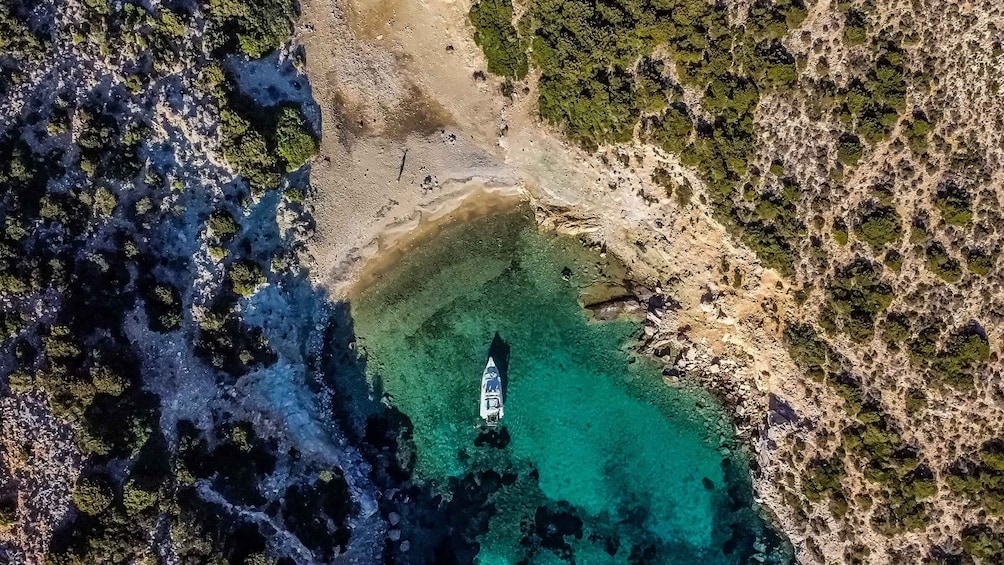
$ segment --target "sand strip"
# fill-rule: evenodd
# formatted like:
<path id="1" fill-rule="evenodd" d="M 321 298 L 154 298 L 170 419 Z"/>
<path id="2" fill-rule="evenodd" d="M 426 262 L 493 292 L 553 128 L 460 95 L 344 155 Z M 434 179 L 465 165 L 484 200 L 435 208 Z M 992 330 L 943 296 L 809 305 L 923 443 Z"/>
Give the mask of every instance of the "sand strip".
<path id="1" fill-rule="evenodd" d="M 505 186 L 499 187 L 481 186 L 455 197 L 421 210 L 413 220 L 387 228 L 377 238 L 375 247 L 368 256 L 362 259 L 362 265 L 356 270 L 356 274 L 344 290 L 350 300 L 356 298 L 360 292 L 379 279 L 405 256 L 419 246 L 433 239 L 446 228 L 467 222 L 490 214 L 512 210 L 530 201 L 518 186 Z"/>

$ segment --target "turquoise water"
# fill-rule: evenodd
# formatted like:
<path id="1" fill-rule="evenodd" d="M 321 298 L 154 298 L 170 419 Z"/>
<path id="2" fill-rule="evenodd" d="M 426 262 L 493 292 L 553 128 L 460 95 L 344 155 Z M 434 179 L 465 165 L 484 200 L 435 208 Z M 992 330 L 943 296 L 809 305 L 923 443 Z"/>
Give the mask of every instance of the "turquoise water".
<path id="1" fill-rule="evenodd" d="M 529 213 L 517 211 L 450 228 L 414 251 L 353 303 L 355 330 L 367 363 L 368 374 L 388 402 L 408 417 L 413 427 L 414 478 L 448 498 L 458 478 L 469 477 L 486 492 L 487 531 L 478 532 L 479 563 L 742 563 L 765 545 L 768 550 L 780 543 L 752 507 L 748 462 L 733 439 L 731 422 L 712 397 L 697 389 L 671 388 L 662 383 L 658 367 L 626 349 L 641 328 L 635 321 L 590 322 L 576 300 L 581 289 L 614 268 L 573 239 L 538 233 Z M 478 416 L 478 389 L 488 350 L 496 332 L 510 347 L 503 440 L 486 443 Z"/>

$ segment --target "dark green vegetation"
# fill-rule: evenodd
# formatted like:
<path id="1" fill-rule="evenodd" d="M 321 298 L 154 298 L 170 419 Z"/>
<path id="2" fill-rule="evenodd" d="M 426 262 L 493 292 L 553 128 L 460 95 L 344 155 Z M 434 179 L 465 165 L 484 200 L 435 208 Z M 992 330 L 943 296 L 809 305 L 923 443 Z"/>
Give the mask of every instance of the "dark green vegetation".
<path id="1" fill-rule="evenodd" d="M 972 209 L 971 196 L 965 188 L 953 182 L 947 182 L 940 188 L 936 197 L 935 204 L 947 224 L 954 226 L 964 226 L 972 220 Z"/>
<path id="2" fill-rule="evenodd" d="M 5 305 L 0 317 L 0 380 L 4 394 L 42 393 L 54 415 L 70 425 L 84 464 L 72 492 L 72 505 L 51 542 L 51 565 L 151 562 L 169 546 L 178 563 L 266 564 L 266 532 L 198 492 L 208 487 L 233 503 L 265 506 L 257 482 L 274 470 L 277 445 L 258 436 L 250 423 L 206 411 L 212 422 L 164 422 L 159 398 L 145 389 L 150 360 L 137 342 L 153 339 L 193 344 L 199 363 L 220 368 L 217 378 L 227 381 L 274 363 L 276 357 L 261 328 L 244 321 L 236 303 L 266 281 L 264 265 L 275 250 L 264 252 L 242 235 L 243 204 L 277 185 L 282 172 L 300 167 L 316 150 L 316 142 L 298 107 L 283 106 L 271 122 L 261 117 L 274 112 L 239 97 L 220 69 L 223 57 L 239 45 L 244 53 L 257 57 L 281 45 L 292 28 L 292 2 L 230 3 L 209 1 L 211 55 L 185 39 L 203 33 L 191 8 L 162 8 L 152 11 L 133 3 L 84 2 L 83 23 L 62 30 L 47 22 L 33 29 L 27 4 L 17 2 L 0 5 L 0 97 L 36 65 L 48 65 L 50 54 L 52 36 L 73 37 L 78 56 L 97 58 L 124 71 L 121 83 L 90 85 L 75 76 L 59 76 L 54 99 L 31 98 L 25 111 L 0 127 L 0 297 Z M 218 181 L 224 196 L 207 207 L 208 187 L 188 184 L 187 163 L 155 155 L 166 146 L 155 134 L 152 92 L 162 83 L 194 82 L 195 73 L 216 77 L 213 97 L 198 98 L 198 104 L 221 114 L 224 153 L 248 182 L 227 177 Z M 268 510 L 319 556 L 337 554 L 348 538 L 347 516 L 356 509 L 338 468 L 304 473 L 280 505 Z M 192 320 L 192 250 L 178 241 L 195 241 L 203 231 L 223 253 L 218 259 L 227 284 L 203 289 L 212 295 L 198 324 Z M 0 497 L 0 523 L 12 520 L 16 508 L 5 490 Z M 184 58 L 198 67 L 180 76 L 174 65 Z M 309 530 L 316 519 L 325 525 L 324 536 Z M 39 6 L 35 14 L 47 14 L 48 6 Z"/>
<path id="3" fill-rule="evenodd" d="M 807 7 L 800 1 L 754 2 L 741 27 L 734 24 L 726 5 L 693 0 L 623 0 L 603 4 L 539 0 L 530 3 L 515 29 L 510 28 L 512 15 L 509 3 L 483 2 L 471 10 L 491 71 L 511 77 L 516 64 L 502 61 L 520 61 L 529 43 L 531 63 L 540 70 L 538 109 L 541 116 L 587 150 L 640 137 L 700 171 L 716 217 L 757 254 L 764 264 L 791 278 L 800 255 L 804 254 L 808 232 L 799 211 L 807 199 L 798 181 L 772 166 L 770 176 L 750 164 L 756 155 L 754 116 L 763 94 L 794 91 L 815 101 L 848 130 L 837 142 L 835 168 L 858 165 L 870 145 L 886 140 L 907 109 L 904 52 L 896 42 L 885 38 L 874 42 L 874 57 L 868 67 L 840 87 L 828 79 L 809 81 L 801 79 L 795 58 L 780 41 L 807 17 Z M 864 211 L 856 227 L 860 237 L 880 248 L 897 242 L 900 231 L 894 209 L 885 203 Z M 845 39 L 850 46 L 868 43 L 868 13 L 841 4 L 846 19 Z M 926 151 L 931 122 L 917 109 L 905 135 L 918 152 Z M 699 109 L 690 108 L 682 101 L 684 88 L 698 93 Z"/>
<path id="4" fill-rule="evenodd" d="M 863 148 L 860 138 L 852 134 L 843 134 L 840 138 L 838 143 L 837 154 L 838 160 L 843 164 L 849 166 L 857 165 L 861 159 L 863 154 Z"/>
<path id="5" fill-rule="evenodd" d="M 899 243 L 903 233 L 902 220 L 893 204 L 893 195 L 887 187 L 877 187 L 873 192 L 875 197 L 871 200 L 862 203 L 858 208 L 854 225 L 855 233 L 858 237 L 869 244 L 876 250 L 880 250 L 890 245 L 894 246 Z"/>
<path id="6" fill-rule="evenodd" d="M 275 144 L 276 150 L 285 161 L 286 172 L 291 172 L 299 168 L 318 152 L 318 144 L 311 130 L 299 108 L 285 106 L 280 109 L 278 119 L 275 126 Z"/>
<path id="7" fill-rule="evenodd" d="M 215 97 L 220 108 L 221 132 L 224 155 L 238 174 L 246 178 L 256 192 L 276 188 L 283 173 L 295 170 L 307 162 L 318 151 L 318 142 L 298 106 L 284 105 L 277 108 L 262 108 L 240 94 L 231 78 L 226 76 L 220 66 L 212 65 L 202 69 L 199 79 L 201 86 Z"/>
<path id="8" fill-rule="evenodd" d="M 586 148 L 632 140 L 636 134 L 698 170 L 706 185 L 715 216 L 756 253 L 765 265 L 791 277 L 808 233 L 798 210 L 806 196 L 796 180 L 778 173 L 768 177 L 750 164 L 756 154 L 754 116 L 763 94 L 797 87 L 800 79 L 795 59 L 779 40 L 803 22 L 808 10 L 800 1 L 756 2 L 742 26 L 733 25 L 726 7 L 697 0 L 660 1 L 626 0 L 605 4 L 541 0 L 530 3 L 514 38 L 507 6 L 487 2 L 477 5 L 479 34 L 508 38 L 491 42 L 523 52 L 525 42 L 532 46 L 531 61 L 540 71 L 538 109 L 542 118 L 563 130 L 570 138 Z M 840 164 L 857 165 L 865 151 L 864 142 L 874 143 L 885 139 L 905 108 L 905 84 L 902 55 L 896 44 L 883 44 L 873 66 L 841 89 L 826 81 L 811 86 L 851 131 L 841 138 L 837 152 Z M 496 46 L 486 50 L 490 68 L 520 58 Z M 875 224 L 888 218 L 875 216 L 861 226 L 865 233 L 883 232 L 891 226 Z M 682 101 L 684 88 L 699 93 L 700 109 L 696 112 Z M 864 16 L 849 13 L 850 27 Z M 510 77 L 509 70 L 495 72 Z M 489 20 L 485 14 L 499 14 Z"/>
<path id="9" fill-rule="evenodd" d="M 952 332 L 948 336 L 943 335 L 943 328 L 936 324 L 925 327 L 907 342 L 911 363 L 924 371 L 928 381 L 934 384 L 946 384 L 962 391 L 973 389 L 978 371 L 989 357 L 989 344 L 984 330 L 975 321 Z"/>
<path id="10" fill-rule="evenodd" d="M 4 3 L 0 8 L 0 55 L 0 95 L 6 94 L 9 88 L 14 87 L 23 80 L 23 74 L 29 69 L 24 65 L 36 63 L 48 47 L 51 38 L 30 28 L 26 20 L 19 16 L 10 4 Z"/>
<path id="11" fill-rule="evenodd" d="M 502 76 L 519 79 L 524 78 L 528 71 L 528 60 L 525 52 L 526 44 L 518 35 L 513 23 L 513 8 L 510 0 L 481 0 L 471 6 L 469 17 L 475 28 L 474 40 L 482 49 L 487 60 L 489 72 Z"/>
<path id="12" fill-rule="evenodd" d="M 884 412 L 876 390 L 864 384 L 861 379 L 850 372 L 847 360 L 834 351 L 810 325 L 790 325 L 784 333 L 792 358 L 816 380 L 821 380 L 842 399 L 850 423 L 842 432 L 839 445 L 829 458 L 808 462 L 808 473 L 802 480 L 802 490 L 808 500 L 817 501 L 829 498 L 831 511 L 838 515 L 846 513 L 848 496 L 840 482 L 848 465 L 857 466 L 883 497 L 881 511 L 872 515 L 872 526 L 886 535 L 925 528 L 929 521 L 925 501 L 938 492 L 933 471 L 921 459 L 915 450 L 903 440 L 898 429 Z"/>
<path id="13" fill-rule="evenodd" d="M 827 299 L 821 318 L 821 324 L 824 328 L 843 331 L 855 342 L 862 343 L 871 339 L 874 333 L 876 316 L 888 308 L 894 298 L 891 286 L 881 278 L 882 267 L 859 257 L 850 264 L 838 269 L 827 290 Z"/>
<path id="14" fill-rule="evenodd" d="M 295 3 L 291 0 L 257 0 L 254 4 L 237 0 L 207 0 L 209 19 L 209 44 L 220 53 L 239 51 L 251 58 L 259 58 L 279 47 L 293 31 L 293 21 L 297 15 Z"/>
<path id="15" fill-rule="evenodd" d="M 974 501 L 979 502 L 990 512 L 996 515 L 1004 515 L 1004 484 L 1000 483 L 1004 475 L 1004 443 L 999 438 L 986 442 L 975 456 L 961 458 L 951 469 L 948 481 L 950 488 L 967 494 Z"/>
<path id="16" fill-rule="evenodd" d="M 946 282 L 951 283 L 958 282 L 962 276 L 962 270 L 960 262 L 956 259 L 950 256 L 948 252 L 940 242 L 932 242 L 927 247 L 925 251 L 926 259 L 925 266 L 932 272 Z"/>

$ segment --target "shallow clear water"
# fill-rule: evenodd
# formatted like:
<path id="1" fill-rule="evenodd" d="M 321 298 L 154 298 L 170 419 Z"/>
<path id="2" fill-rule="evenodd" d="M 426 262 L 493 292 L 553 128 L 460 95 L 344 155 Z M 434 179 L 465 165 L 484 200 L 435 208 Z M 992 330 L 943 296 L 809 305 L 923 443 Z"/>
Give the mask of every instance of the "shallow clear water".
<path id="1" fill-rule="evenodd" d="M 538 233 L 529 213 L 520 210 L 448 229 L 410 254 L 353 304 L 355 328 L 374 385 L 413 424 L 416 478 L 451 497 L 451 478 L 471 477 L 487 491 L 488 531 L 478 533 L 480 563 L 636 562 L 645 563 L 740 563 L 781 543 L 753 509 L 747 461 L 734 441 L 728 418 L 711 396 L 699 390 L 666 387 L 656 366 L 625 349 L 640 328 L 636 321 L 590 322 L 576 301 L 580 288 L 602 277 L 605 261 L 573 239 Z M 484 441 L 477 412 L 480 377 L 495 332 L 511 347 L 504 421 L 509 443 Z"/>

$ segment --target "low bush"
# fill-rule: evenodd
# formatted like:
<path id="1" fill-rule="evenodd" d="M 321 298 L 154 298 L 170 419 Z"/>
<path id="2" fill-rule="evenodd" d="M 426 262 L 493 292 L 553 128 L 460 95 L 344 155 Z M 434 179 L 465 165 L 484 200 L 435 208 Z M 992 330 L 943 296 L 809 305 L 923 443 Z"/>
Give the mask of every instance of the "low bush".
<path id="1" fill-rule="evenodd" d="M 890 249 L 885 254 L 883 260 L 883 264 L 893 272 L 899 272 L 902 268 L 904 257 L 900 252 L 894 249 Z"/>
<path id="2" fill-rule="evenodd" d="M 229 51 L 239 51 L 251 58 L 259 58 L 280 47 L 293 30 L 293 21 L 297 15 L 295 2 L 291 0 L 260 0 L 252 4 L 238 0 L 208 0 L 209 32 L 210 45 L 214 48 Z"/>
<path id="3" fill-rule="evenodd" d="M 876 315 L 886 309 L 894 298 L 892 287 L 881 279 L 882 268 L 860 257 L 838 270 L 827 289 L 826 307 L 834 312 L 842 330 L 855 342 L 862 343 L 869 340 L 873 335 Z"/>
<path id="4" fill-rule="evenodd" d="M 977 452 L 960 457 L 946 469 L 945 483 L 952 492 L 965 498 L 972 504 L 995 516 L 1004 516 L 1004 465 L 1004 441 L 994 438 L 984 443 Z"/>
<path id="5" fill-rule="evenodd" d="M 211 213 L 207 221 L 207 226 L 212 237 L 219 241 L 228 242 L 240 231 L 240 226 L 231 214 L 226 209 L 218 209 Z"/>
<path id="6" fill-rule="evenodd" d="M 285 106 L 280 109 L 275 131 L 275 141 L 276 149 L 285 161 L 286 172 L 291 172 L 301 167 L 318 152 L 318 143 L 299 108 L 294 106 Z"/>
<path id="7" fill-rule="evenodd" d="M 513 22 L 514 15 L 511 0 L 479 0 L 469 10 L 469 17 L 475 28 L 474 41 L 482 50 L 486 58 L 489 72 L 501 76 L 519 79 L 525 77 L 528 71 L 528 60 L 526 54 L 526 44 L 519 36 Z"/>
<path id="8" fill-rule="evenodd" d="M 250 261 L 241 261 L 232 265 L 227 275 L 229 281 L 234 292 L 243 297 L 249 297 L 261 286 L 267 282 L 264 271 L 256 262 Z"/>
<path id="9" fill-rule="evenodd" d="M 72 492 L 72 500 L 79 511 L 89 515 L 95 516 L 105 511 L 112 503 L 114 494 L 107 479 L 100 476 L 94 476 L 79 479 Z"/>
<path id="10" fill-rule="evenodd" d="M 989 357 L 989 342 L 983 329 L 974 322 L 950 336 L 942 351 L 938 355 L 931 368 L 930 374 L 935 378 L 953 387 L 964 390 L 971 389 L 974 385 L 974 378 L 976 373 Z"/>
<path id="11" fill-rule="evenodd" d="M 956 259 L 950 256 L 942 244 L 938 242 L 932 242 L 925 250 L 926 260 L 925 265 L 930 271 L 946 282 L 953 283 L 957 282 L 961 279 L 962 273 L 961 263 Z"/>
<path id="12" fill-rule="evenodd" d="M 866 17 L 864 13 L 858 10 L 854 9 L 847 11 L 846 15 L 843 39 L 845 44 L 849 46 L 854 46 L 863 44 L 867 39 L 867 28 Z"/>
<path id="13" fill-rule="evenodd" d="M 979 560 L 983 563 L 999 563 L 1004 562 L 1004 535 L 994 531 L 986 524 L 967 526 L 962 532 L 961 539 L 962 549 L 970 556 Z"/>
<path id="14" fill-rule="evenodd" d="M 900 216 L 894 207 L 868 202 L 861 205 L 857 212 L 857 220 L 854 225 L 855 235 L 876 249 L 880 249 L 890 244 L 896 243 L 901 239 L 903 230 Z"/>
<path id="15" fill-rule="evenodd" d="M 905 134 L 908 145 L 913 152 L 919 155 L 923 155 L 927 153 L 929 143 L 928 138 L 932 129 L 932 125 L 925 116 L 919 116 L 915 115 L 913 120 L 909 123 L 905 129 Z"/>
<path id="16" fill-rule="evenodd" d="M 988 275 L 994 267 L 996 260 L 996 255 L 980 249 L 971 249 L 966 251 L 965 256 L 968 269 L 975 274 L 979 276 L 984 277 Z"/>
<path id="17" fill-rule="evenodd" d="M 935 206 L 941 213 L 943 218 L 949 225 L 958 226 L 964 226 L 972 221 L 972 198 L 968 191 L 959 184 L 952 182 L 946 182 L 940 187 L 935 200 Z"/>
<path id="18" fill-rule="evenodd" d="M 816 331 L 810 324 L 794 324 L 787 327 L 784 334 L 789 353 L 793 360 L 807 371 L 808 375 L 815 380 L 822 381 L 832 374 L 842 371 L 842 359 Z"/>
<path id="19" fill-rule="evenodd" d="M 825 497 L 842 491 L 841 482 L 846 473 L 842 454 L 835 454 L 829 458 L 821 458 L 813 460 L 807 465 L 806 474 L 802 484 L 802 490 L 807 499 L 811 501 L 820 501 Z"/>
<path id="20" fill-rule="evenodd" d="M 910 319 L 905 314 L 894 312 L 887 315 L 885 321 L 883 335 L 887 342 L 891 344 L 899 344 L 909 339 L 912 335 Z"/>
<path id="21" fill-rule="evenodd" d="M 863 153 L 863 147 L 859 137 L 852 134 L 842 134 L 838 141 L 837 152 L 838 160 L 843 164 L 849 166 L 857 165 L 861 160 Z"/>

